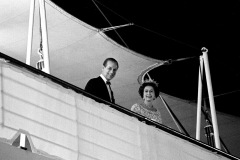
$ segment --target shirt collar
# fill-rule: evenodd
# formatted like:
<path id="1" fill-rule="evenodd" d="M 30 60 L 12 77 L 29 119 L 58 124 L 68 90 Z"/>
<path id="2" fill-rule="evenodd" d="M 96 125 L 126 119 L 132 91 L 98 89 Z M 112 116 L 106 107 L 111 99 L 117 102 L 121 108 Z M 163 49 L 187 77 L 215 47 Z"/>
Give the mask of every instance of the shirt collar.
<path id="1" fill-rule="evenodd" d="M 102 74 L 101 74 L 100 76 L 104 81 L 106 84 L 107 80 Z"/>

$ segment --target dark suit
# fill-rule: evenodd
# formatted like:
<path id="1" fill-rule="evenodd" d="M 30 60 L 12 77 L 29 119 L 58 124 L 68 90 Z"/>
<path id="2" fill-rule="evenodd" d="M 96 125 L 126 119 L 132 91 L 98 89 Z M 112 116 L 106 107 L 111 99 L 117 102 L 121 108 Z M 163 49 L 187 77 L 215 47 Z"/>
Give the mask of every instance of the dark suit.
<path id="1" fill-rule="evenodd" d="M 100 77 L 94 78 L 89 80 L 85 87 L 85 91 L 107 101 L 111 102 L 111 101 L 107 87 L 103 79 L 99 76 Z M 114 96 L 113 98 L 113 94 L 112 92 L 113 102 L 111 103 L 115 103 Z"/>

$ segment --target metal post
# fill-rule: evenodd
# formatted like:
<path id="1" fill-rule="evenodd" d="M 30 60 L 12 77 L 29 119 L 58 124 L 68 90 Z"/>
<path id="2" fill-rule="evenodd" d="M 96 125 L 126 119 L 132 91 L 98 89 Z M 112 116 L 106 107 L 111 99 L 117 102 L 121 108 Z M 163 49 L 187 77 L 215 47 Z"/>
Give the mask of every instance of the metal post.
<path id="1" fill-rule="evenodd" d="M 200 61 L 199 74 L 198 89 L 198 94 L 197 109 L 197 115 L 196 130 L 196 139 L 199 140 L 200 140 L 200 136 L 201 120 L 201 114 L 202 98 L 202 87 L 203 71 L 203 59 L 201 55 L 200 57 Z"/>
<path id="2" fill-rule="evenodd" d="M 35 2 L 35 0 L 31 0 L 30 8 L 29 21 L 28 36 L 27 51 L 26 60 L 26 64 L 30 65 L 30 60 L 32 48 L 32 42 L 33 32 L 34 18 Z"/>
<path id="3" fill-rule="evenodd" d="M 218 125 L 217 120 L 215 106 L 213 95 L 212 84 L 211 80 L 209 64 L 207 52 L 209 51 L 204 47 L 202 49 L 203 54 L 204 66 L 206 75 L 207 85 L 208 92 L 210 104 L 211 115 L 212 119 L 213 127 L 214 136 L 215 144 L 216 148 L 221 149 L 221 147 L 219 137 Z"/>
<path id="4" fill-rule="evenodd" d="M 43 71 L 49 74 L 50 74 L 49 59 L 49 55 L 48 51 L 49 51 L 48 47 L 48 43 L 47 26 L 46 16 L 45 5 L 45 1 L 43 0 L 39 0 L 40 13 L 41 19 L 42 36 L 43 40 L 42 39 L 43 43 L 43 52 L 44 66 Z"/>

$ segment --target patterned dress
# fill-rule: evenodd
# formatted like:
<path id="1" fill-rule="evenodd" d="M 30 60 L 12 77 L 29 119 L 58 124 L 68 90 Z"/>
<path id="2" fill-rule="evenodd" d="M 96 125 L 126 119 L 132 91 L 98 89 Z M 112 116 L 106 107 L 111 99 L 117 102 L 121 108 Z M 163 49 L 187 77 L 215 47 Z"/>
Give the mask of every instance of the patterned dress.
<path id="1" fill-rule="evenodd" d="M 155 111 L 152 111 L 145 108 L 140 104 L 136 104 L 138 103 L 134 104 L 131 108 L 131 111 L 135 112 L 148 118 L 161 124 L 162 124 L 162 120 L 160 111 L 159 110 Z"/>

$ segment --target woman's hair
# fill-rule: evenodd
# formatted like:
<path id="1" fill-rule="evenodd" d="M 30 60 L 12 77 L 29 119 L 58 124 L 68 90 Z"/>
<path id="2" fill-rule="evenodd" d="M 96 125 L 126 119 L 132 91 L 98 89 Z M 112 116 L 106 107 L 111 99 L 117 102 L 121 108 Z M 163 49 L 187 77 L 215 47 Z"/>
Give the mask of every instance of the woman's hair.
<path id="1" fill-rule="evenodd" d="M 160 92 L 158 86 L 156 82 L 152 81 L 150 81 L 146 82 L 142 83 L 142 84 L 139 89 L 139 91 L 138 91 L 142 99 L 143 97 L 144 88 L 147 86 L 152 86 L 154 90 L 156 98 L 158 97 Z"/>

